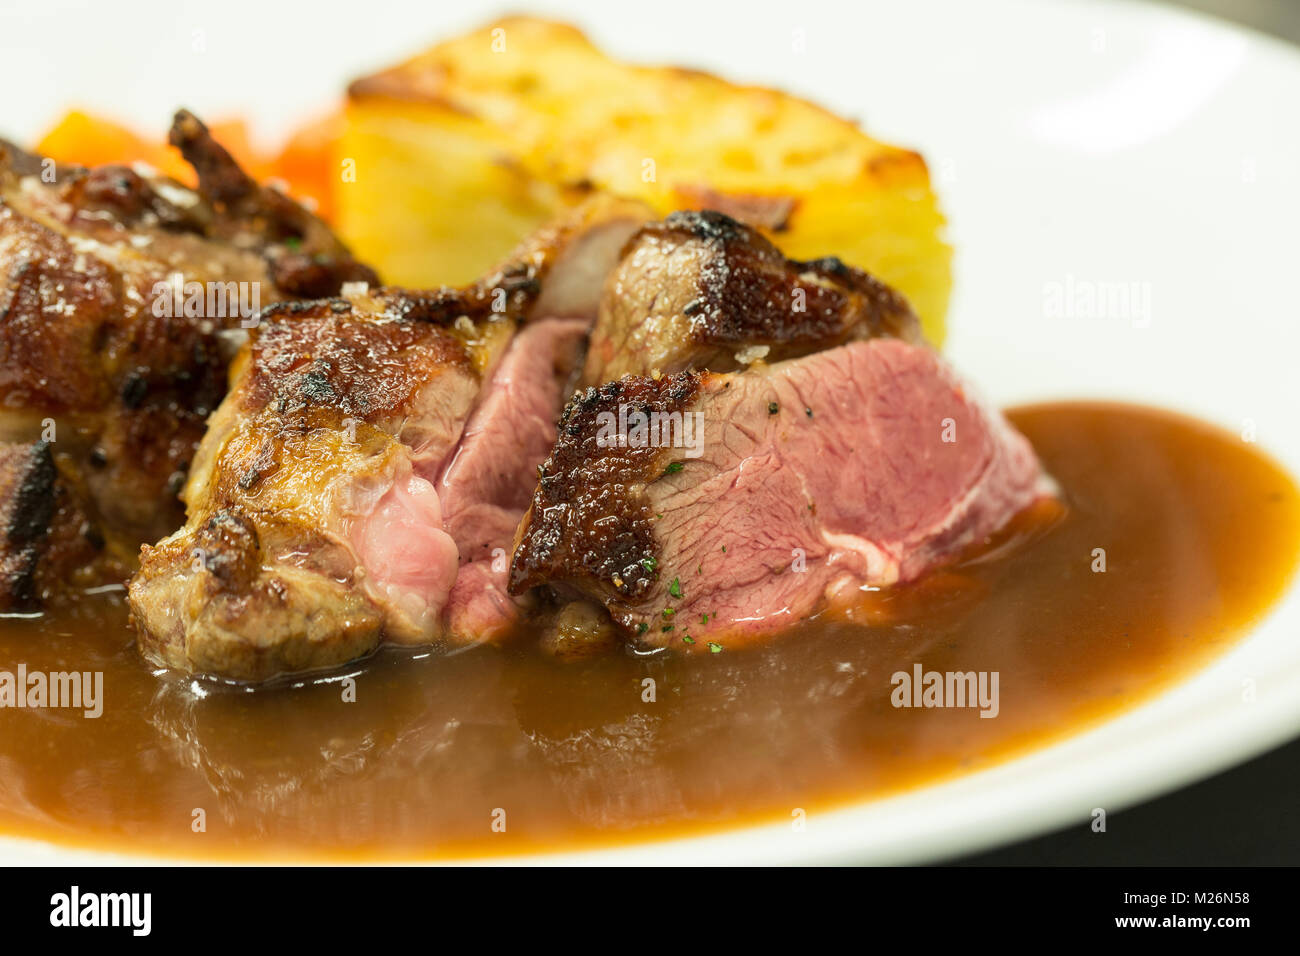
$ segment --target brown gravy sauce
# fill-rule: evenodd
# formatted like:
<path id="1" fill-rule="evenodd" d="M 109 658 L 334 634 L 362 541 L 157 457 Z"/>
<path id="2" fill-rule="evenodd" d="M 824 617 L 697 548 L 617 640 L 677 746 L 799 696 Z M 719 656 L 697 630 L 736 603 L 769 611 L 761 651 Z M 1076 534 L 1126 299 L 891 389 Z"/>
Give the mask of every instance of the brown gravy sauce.
<path id="1" fill-rule="evenodd" d="M 619 652 L 578 662 L 550 659 L 529 639 L 505 649 L 479 647 L 453 654 L 391 652 L 324 679 L 255 692 L 153 672 L 136 654 L 120 595 L 90 597 L 77 608 L 37 619 L 0 621 L 0 670 L 104 672 L 104 707 L 97 720 L 71 710 L 0 709 L 0 832 L 96 848 L 202 857 L 431 857 L 606 845 L 789 818 L 794 807 L 817 811 L 988 766 L 1132 706 L 1225 650 L 1286 589 L 1300 553 L 1300 493 L 1280 467 L 1235 436 L 1169 413 L 1115 404 L 1068 403 L 1020 408 L 1010 416 L 1031 440 L 1070 504 L 1063 516 L 1025 515 L 988 553 L 876 599 L 858 620 L 813 620 L 761 650 L 640 658 Z M 977 709 L 895 709 L 891 675 L 920 663 L 928 671 L 998 671 L 999 715 L 982 720 Z M 355 677 L 356 701 L 344 703 L 343 676 Z M 1095 548 L 1106 549 L 1106 573 L 1093 572 Z M 646 677 L 655 680 L 655 702 L 643 701 Z M 206 832 L 193 831 L 196 808 L 204 810 Z M 504 810 L 505 833 L 491 825 Z"/>

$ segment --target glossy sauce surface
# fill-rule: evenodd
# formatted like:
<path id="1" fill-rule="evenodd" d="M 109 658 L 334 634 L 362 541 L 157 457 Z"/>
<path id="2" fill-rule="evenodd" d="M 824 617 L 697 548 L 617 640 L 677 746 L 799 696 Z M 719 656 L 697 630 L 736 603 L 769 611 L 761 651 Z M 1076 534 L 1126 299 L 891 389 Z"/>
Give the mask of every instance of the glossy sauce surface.
<path id="1" fill-rule="evenodd" d="M 110 849 L 217 857 L 428 857 L 609 844 L 790 817 L 989 765 L 1139 702 L 1230 646 L 1288 585 L 1300 548 L 1300 499 L 1291 478 L 1240 438 L 1171 414 L 1121 405 L 1072 403 L 1019 409 L 1011 414 L 1060 484 L 1068 507 L 1025 514 L 984 554 L 904 588 L 873 596 L 853 619 L 813 619 L 763 648 L 710 655 L 637 657 L 618 652 L 578 662 L 549 658 L 527 634 L 508 648 L 477 647 L 456 654 L 393 652 L 313 682 L 252 691 L 153 672 L 137 656 L 119 595 L 106 594 L 45 618 L 0 621 L 0 669 L 104 671 L 104 710 L 96 720 L 70 710 L 0 709 L 0 831 Z M 891 676 L 920 664 L 925 671 L 999 672 L 999 716 L 983 720 L 973 708 L 895 708 Z M 1094 571 L 1098 549 L 1105 549 L 1106 572 Z M 346 701 L 347 676 L 355 679 L 355 702 Z"/>

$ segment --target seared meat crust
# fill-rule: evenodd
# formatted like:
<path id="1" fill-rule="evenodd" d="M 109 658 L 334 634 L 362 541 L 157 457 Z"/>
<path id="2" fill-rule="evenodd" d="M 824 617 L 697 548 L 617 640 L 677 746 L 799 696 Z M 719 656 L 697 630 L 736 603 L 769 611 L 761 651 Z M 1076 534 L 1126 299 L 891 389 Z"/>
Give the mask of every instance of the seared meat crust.
<path id="1" fill-rule="evenodd" d="M 120 581 L 127 575 L 133 556 L 117 551 L 97 533 L 97 522 L 72 477 L 60 475 L 50 443 L 41 441 L 22 444 L 0 443 L 0 613 L 35 611 L 50 597 L 68 586 L 87 587 Z"/>
<path id="2" fill-rule="evenodd" d="M 545 463 L 540 467 L 537 490 L 517 533 L 510 575 L 510 592 L 520 594 L 537 585 L 560 580 L 606 602 L 636 601 L 646 593 L 657 578 L 658 547 L 653 531 L 654 516 L 644 490 L 664 475 L 672 450 L 647 443 L 610 441 L 605 416 L 634 415 L 678 415 L 690 407 L 703 377 L 700 373 L 684 372 L 656 379 L 628 377 L 580 392 L 568 403 L 559 421 L 557 442 Z"/>
<path id="3" fill-rule="evenodd" d="M 334 294 L 344 282 L 378 282 L 372 270 L 357 262 L 321 222 L 284 195 L 254 183 L 191 113 L 179 112 L 171 136 L 200 173 L 197 191 L 140 169 L 112 165 L 92 170 L 53 164 L 0 141 L 0 405 L 0 440 L 23 444 L 50 438 L 63 496 L 81 502 L 90 543 L 106 541 L 114 553 L 124 555 L 127 574 L 140 543 L 155 540 L 177 527 L 184 517 L 177 496 L 208 416 L 224 396 L 228 361 L 257 308 L 292 296 Z M 62 554 L 64 577 L 78 581 L 77 548 Z M 196 304 L 186 284 L 196 282 L 209 290 Z"/>
<path id="4" fill-rule="evenodd" d="M 853 340 L 888 336 L 916 342 L 921 338 L 917 319 L 901 296 L 869 275 L 830 257 L 806 262 L 789 260 L 759 232 L 716 211 L 685 211 L 644 227 L 627 242 L 620 264 L 608 281 L 584 370 L 583 384 L 593 385 L 629 374 L 669 373 L 687 369 L 738 370 L 760 359 L 772 362 L 818 351 Z"/>

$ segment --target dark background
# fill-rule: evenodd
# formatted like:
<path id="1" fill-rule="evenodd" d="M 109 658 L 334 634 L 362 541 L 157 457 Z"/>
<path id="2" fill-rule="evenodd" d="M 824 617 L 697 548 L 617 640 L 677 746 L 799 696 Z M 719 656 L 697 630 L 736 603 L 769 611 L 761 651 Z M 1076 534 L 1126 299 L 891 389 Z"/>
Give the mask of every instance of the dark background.
<path id="1" fill-rule="evenodd" d="M 1088 821 L 1050 835 L 946 862 L 963 865 L 1102 865 L 1183 866 L 1300 865 L 1300 741 L 1295 741 L 1241 766 L 1167 796 L 1107 817 L 1107 833 L 1093 833 Z M 1205 12 L 1300 44 L 1300 0 L 1167 0 L 1168 4 Z"/>

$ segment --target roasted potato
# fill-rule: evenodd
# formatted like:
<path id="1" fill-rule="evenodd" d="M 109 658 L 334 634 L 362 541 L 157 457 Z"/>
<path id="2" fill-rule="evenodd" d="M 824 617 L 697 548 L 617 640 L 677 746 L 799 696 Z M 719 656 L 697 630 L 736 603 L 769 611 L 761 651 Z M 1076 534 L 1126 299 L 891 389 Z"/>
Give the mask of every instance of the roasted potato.
<path id="1" fill-rule="evenodd" d="M 761 228 L 791 257 L 812 258 L 833 254 L 880 277 L 908 296 L 932 342 L 940 343 L 950 287 L 950 250 L 941 237 L 944 223 L 919 154 L 875 141 L 851 123 L 803 100 L 767 89 L 738 86 L 699 71 L 632 66 L 606 57 L 572 26 L 513 16 L 439 45 L 399 65 L 351 84 L 338 160 L 337 225 L 360 257 L 375 264 L 388 281 L 413 286 L 470 281 L 508 251 L 520 238 L 592 189 L 643 200 L 661 213 L 683 208 L 718 208 Z"/>

